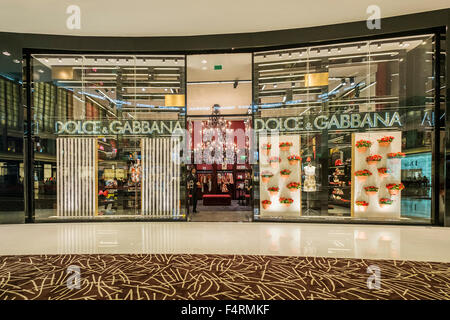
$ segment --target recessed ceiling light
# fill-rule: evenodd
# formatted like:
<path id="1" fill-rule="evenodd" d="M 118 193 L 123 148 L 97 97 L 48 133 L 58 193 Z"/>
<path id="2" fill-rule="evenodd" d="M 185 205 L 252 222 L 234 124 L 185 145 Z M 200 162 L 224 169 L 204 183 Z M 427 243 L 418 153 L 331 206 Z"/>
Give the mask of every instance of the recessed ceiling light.
<path id="1" fill-rule="evenodd" d="M 166 91 L 168 91 L 168 88 L 163 89 Z"/>
<path id="2" fill-rule="evenodd" d="M 204 59 L 200 62 L 203 64 L 206 64 L 207 62 L 208 61 Z"/>
<path id="3" fill-rule="evenodd" d="M 42 69 L 38 69 L 39 74 L 40 73 L 44 73 L 44 72 Z"/>
<path id="4" fill-rule="evenodd" d="M 20 60 L 16 59 L 14 59 L 13 62 L 17 64 L 21 63 L 20 62 Z"/>
<path id="5" fill-rule="evenodd" d="M 3 51 L 3 53 L 2 51 L 3 55 L 8 56 L 10 56 L 12 54 L 7 51 Z"/>
<path id="6" fill-rule="evenodd" d="M 146 89 L 144 88 L 142 88 L 142 91 L 146 91 Z"/>
<path id="7" fill-rule="evenodd" d="M 277 88 L 277 84 L 276 83 L 272 85 L 274 86 L 272 87 Z"/>

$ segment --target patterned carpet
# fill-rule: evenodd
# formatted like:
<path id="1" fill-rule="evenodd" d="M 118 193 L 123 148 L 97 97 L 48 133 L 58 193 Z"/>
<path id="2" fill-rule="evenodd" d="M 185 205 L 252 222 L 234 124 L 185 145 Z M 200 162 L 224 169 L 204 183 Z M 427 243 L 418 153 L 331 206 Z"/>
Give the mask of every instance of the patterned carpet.
<path id="1" fill-rule="evenodd" d="M 266 256 L 234 255 L 190 255 L 186 254 L 164 255 L 105 255 L 100 255 L 80 255 L 0 256 L 0 300 L 7 299 L 302 299 L 450 299 L 450 264 L 446 263 L 376 260 Z M 370 275 L 367 271 L 368 265 L 377 265 L 380 269 L 381 281 L 379 290 L 367 288 L 367 280 Z M 72 275 L 66 272 L 69 265 L 81 267 L 80 289 L 68 289 L 67 282 Z"/>

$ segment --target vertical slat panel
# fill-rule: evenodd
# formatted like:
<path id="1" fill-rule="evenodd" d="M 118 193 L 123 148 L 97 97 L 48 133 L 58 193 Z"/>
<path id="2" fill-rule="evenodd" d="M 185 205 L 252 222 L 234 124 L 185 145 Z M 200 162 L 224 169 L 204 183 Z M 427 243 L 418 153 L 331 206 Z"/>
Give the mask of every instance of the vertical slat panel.
<path id="1" fill-rule="evenodd" d="M 97 196 L 96 185 L 96 144 L 95 138 L 57 138 L 56 144 L 57 150 L 57 215 L 61 217 L 88 217 L 95 215 L 95 209 Z"/>
<path id="2" fill-rule="evenodd" d="M 149 198 L 148 210 L 147 214 L 150 215 L 152 214 L 152 210 L 153 210 L 152 206 L 153 200 L 151 191 L 152 191 L 153 182 L 152 169 L 153 168 L 151 154 L 152 156 L 152 143 L 153 139 L 147 139 L 147 157 L 148 177 L 148 186 L 147 184 L 148 191 L 148 200 Z"/>
<path id="3" fill-rule="evenodd" d="M 61 185 L 61 147 L 60 142 L 61 144 L 61 139 L 57 138 L 56 140 L 57 154 L 57 159 L 56 166 L 57 174 L 56 178 L 57 184 L 57 216 L 61 216 L 61 189 L 60 191 Z"/>
<path id="4" fill-rule="evenodd" d="M 157 194 L 157 215 L 159 218 L 161 211 L 161 200 L 160 202 L 161 194 L 161 155 L 160 151 L 161 147 L 160 145 L 161 139 L 159 138 L 157 138 L 156 152 L 157 156 L 157 179 L 158 183 Z"/>

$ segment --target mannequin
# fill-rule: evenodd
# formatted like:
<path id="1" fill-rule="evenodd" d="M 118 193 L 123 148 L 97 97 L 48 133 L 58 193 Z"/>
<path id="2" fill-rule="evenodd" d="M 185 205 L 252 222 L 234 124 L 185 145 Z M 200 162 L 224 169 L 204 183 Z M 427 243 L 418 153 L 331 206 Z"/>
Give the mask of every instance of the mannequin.
<path id="1" fill-rule="evenodd" d="M 316 166 L 312 166 L 311 162 L 308 162 L 307 166 L 304 167 L 305 174 L 304 191 L 307 192 L 315 192 L 316 190 L 315 170 Z"/>

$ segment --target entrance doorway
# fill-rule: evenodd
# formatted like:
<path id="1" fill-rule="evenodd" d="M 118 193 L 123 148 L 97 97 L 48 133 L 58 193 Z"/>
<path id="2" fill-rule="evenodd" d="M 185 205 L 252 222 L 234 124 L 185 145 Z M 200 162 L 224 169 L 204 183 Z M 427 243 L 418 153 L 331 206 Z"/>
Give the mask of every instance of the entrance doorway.
<path id="1" fill-rule="evenodd" d="M 188 168 L 189 176 L 187 180 L 190 202 L 189 221 L 251 221 L 253 216 L 253 175 L 251 147 L 252 144 L 250 130 L 252 126 L 251 107 L 252 94 L 251 73 L 251 54 L 215 54 L 213 55 L 195 55 L 187 57 L 187 126 L 190 137 L 190 144 L 191 163 Z"/>

